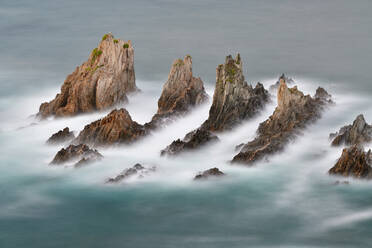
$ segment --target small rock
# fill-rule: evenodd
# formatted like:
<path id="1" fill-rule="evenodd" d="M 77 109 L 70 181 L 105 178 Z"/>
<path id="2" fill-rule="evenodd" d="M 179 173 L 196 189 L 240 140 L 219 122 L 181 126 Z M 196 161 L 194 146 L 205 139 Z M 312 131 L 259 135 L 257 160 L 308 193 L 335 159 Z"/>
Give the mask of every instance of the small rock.
<path id="1" fill-rule="evenodd" d="M 48 144 L 54 144 L 63 143 L 71 140 L 75 138 L 74 134 L 72 131 L 70 132 L 68 127 L 67 127 L 62 130 L 58 131 L 58 132 L 53 134 L 47 141 Z"/>
<path id="2" fill-rule="evenodd" d="M 104 157 L 95 149 L 90 149 L 88 145 L 83 144 L 79 144 L 81 145 L 70 145 L 66 148 L 62 148 L 55 156 L 51 163 L 49 164 L 53 165 L 57 165 L 62 164 L 69 162 L 78 161 L 77 165 L 81 165 L 87 162 L 88 161 L 94 161 L 99 160 Z"/>
<path id="3" fill-rule="evenodd" d="M 141 164 L 138 163 L 133 166 L 133 167 L 126 169 L 118 175 L 116 177 L 107 179 L 106 182 L 107 183 L 118 183 L 124 180 L 126 180 L 135 176 L 138 176 L 138 178 L 142 178 L 146 175 L 155 171 L 156 169 L 156 167 L 155 166 L 148 168 L 143 167 Z"/>
<path id="4" fill-rule="evenodd" d="M 194 180 L 200 180 L 207 179 L 211 177 L 217 177 L 224 176 L 225 174 L 219 170 L 219 169 L 215 167 L 204 171 L 203 172 L 199 172 L 194 178 Z"/>

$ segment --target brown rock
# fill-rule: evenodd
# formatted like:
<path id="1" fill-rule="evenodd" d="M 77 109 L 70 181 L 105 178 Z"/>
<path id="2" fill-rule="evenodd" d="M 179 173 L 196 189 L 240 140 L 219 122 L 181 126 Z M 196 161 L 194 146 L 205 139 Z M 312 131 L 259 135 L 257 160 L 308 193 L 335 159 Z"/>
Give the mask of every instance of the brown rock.
<path id="1" fill-rule="evenodd" d="M 338 175 L 347 177 L 351 176 L 351 177 L 371 179 L 372 177 L 372 170 L 371 165 L 372 157 L 371 150 L 364 152 L 363 148 L 356 145 L 351 146 L 351 147 L 343 149 L 341 156 L 335 165 L 329 170 L 329 174 L 334 175 Z"/>
<path id="2" fill-rule="evenodd" d="M 63 143 L 71 140 L 75 138 L 74 134 L 72 131 L 70 132 L 68 127 L 67 127 L 62 130 L 58 131 L 58 132 L 53 134 L 47 141 L 48 144 L 54 144 Z"/>
<path id="3" fill-rule="evenodd" d="M 82 143 L 89 144 L 95 146 L 100 146 L 116 144 L 121 143 L 128 143 L 132 142 L 145 135 L 146 132 L 143 126 L 132 120 L 130 115 L 124 108 L 117 110 L 116 109 L 111 112 L 105 117 L 99 120 L 93 122 L 85 126 L 83 130 L 79 134 L 73 143 Z"/>
<path id="4" fill-rule="evenodd" d="M 305 128 L 309 124 L 320 118 L 324 106 L 329 103 L 328 94 L 326 99 L 320 94 L 313 97 L 309 95 L 305 95 L 295 87 L 291 88 L 288 88 L 284 79 L 280 79 L 280 86 L 278 89 L 278 105 L 272 115 L 267 120 L 260 124 L 258 131 L 258 136 L 252 141 L 243 146 L 240 152 L 233 158 L 232 162 L 236 162 L 243 163 L 247 165 L 251 165 L 255 162 L 284 149 L 285 145 Z M 316 91 L 322 92 L 322 88 Z"/>
<path id="5" fill-rule="evenodd" d="M 203 172 L 198 173 L 194 178 L 194 180 L 203 180 L 207 179 L 211 177 L 217 177 L 224 176 L 225 174 L 219 170 L 219 169 L 215 167 L 207 170 Z"/>
<path id="6" fill-rule="evenodd" d="M 146 175 L 155 171 L 156 169 L 156 167 L 155 166 L 148 168 L 143 167 L 141 164 L 138 163 L 133 166 L 133 167 L 126 169 L 118 175 L 116 177 L 107 179 L 106 182 L 107 183 L 118 183 L 124 180 L 126 180 L 135 176 L 137 176 L 140 178 L 144 177 Z"/>
<path id="7" fill-rule="evenodd" d="M 372 139 L 372 126 L 366 123 L 363 115 L 358 115 L 356 119 L 354 121 L 352 125 L 348 125 L 343 127 L 336 133 L 330 135 L 330 138 L 333 138 L 332 145 L 335 146 L 339 146 L 343 144 L 348 145 L 362 145 L 362 144 L 370 142 Z"/>
<path id="8" fill-rule="evenodd" d="M 279 78 L 276 83 L 270 86 L 269 89 L 270 91 L 274 91 L 277 90 L 280 84 L 280 79 L 283 79 L 286 83 L 287 85 L 291 85 L 295 83 L 293 79 L 288 77 L 283 73 Z"/>
<path id="9" fill-rule="evenodd" d="M 57 165 L 62 164 L 69 162 L 85 160 L 93 161 L 101 159 L 103 157 L 98 151 L 94 149 L 90 149 L 88 145 L 83 144 L 79 144 L 81 145 L 70 145 L 66 148 L 62 148 L 55 156 L 51 163 L 49 164 L 53 165 Z"/>
<path id="10" fill-rule="evenodd" d="M 134 50 L 130 41 L 126 42 L 119 39 L 114 39 L 113 34 L 106 34 L 103 38 L 98 47 L 93 50 L 89 57 L 88 61 L 84 62 L 81 66 L 77 67 L 75 71 L 67 77 L 61 88 L 61 93 L 57 94 L 54 100 L 41 104 L 38 115 L 39 117 L 43 118 L 54 115 L 58 117 L 65 116 L 72 116 L 79 113 L 105 109 L 121 102 L 127 101 L 127 94 L 137 90 L 135 83 L 134 60 Z"/>

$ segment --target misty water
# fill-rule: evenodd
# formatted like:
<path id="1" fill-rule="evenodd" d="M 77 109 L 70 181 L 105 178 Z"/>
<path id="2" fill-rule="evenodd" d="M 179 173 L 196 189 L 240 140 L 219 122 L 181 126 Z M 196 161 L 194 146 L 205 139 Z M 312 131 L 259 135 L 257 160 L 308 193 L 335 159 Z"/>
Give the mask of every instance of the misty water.
<path id="1" fill-rule="evenodd" d="M 371 96 L 372 88 L 371 64 L 372 58 L 372 1 L 317 1 L 162 1 L 4 1 L 0 0 L 0 203 L 0 247 L 279 247 L 368 247 L 372 240 L 372 183 L 368 181 L 330 177 L 327 173 L 340 155 L 342 148 L 330 147 L 329 134 L 352 122 L 358 114 L 363 113 L 368 123 L 372 122 Z M 122 39 L 132 40 L 135 50 L 136 85 L 143 91 L 129 97 L 129 103 L 118 107 L 125 107 L 136 122 L 143 123 L 150 120 L 157 108 L 157 101 L 173 60 L 188 54 L 193 56 L 193 74 L 202 78 L 210 98 L 209 102 L 135 144 L 111 148 L 99 149 L 105 159 L 82 168 L 47 166 L 61 146 L 49 146 L 44 143 L 51 134 L 67 126 L 77 133 L 87 124 L 106 115 L 110 110 L 61 119 L 40 122 L 32 117 L 38 110 L 40 103 L 52 99 L 58 92 L 66 76 L 85 60 L 107 31 Z M 267 87 L 274 83 L 282 72 L 294 78 L 297 87 L 305 93 L 313 95 L 318 86 L 324 87 L 333 97 L 336 104 L 324 110 L 321 119 L 307 128 L 284 152 L 270 158 L 269 162 L 258 162 L 254 167 L 232 166 L 229 162 L 236 153 L 235 146 L 253 139 L 259 123 L 271 115 L 276 105 L 276 92 L 272 92 L 272 101 L 259 115 L 228 132 L 219 135 L 220 142 L 174 158 L 160 157 L 160 151 L 171 142 L 197 127 L 207 118 L 215 83 L 215 68 L 223 62 L 226 55 L 241 52 L 246 81 L 253 84 L 259 81 Z M 141 179 L 133 179 L 123 184 L 111 185 L 104 184 L 106 178 L 115 176 L 136 163 L 157 167 L 157 171 Z M 196 173 L 216 166 L 228 175 L 224 178 L 198 183 L 192 180 Z M 333 185 L 338 180 L 349 180 L 349 185 Z"/>

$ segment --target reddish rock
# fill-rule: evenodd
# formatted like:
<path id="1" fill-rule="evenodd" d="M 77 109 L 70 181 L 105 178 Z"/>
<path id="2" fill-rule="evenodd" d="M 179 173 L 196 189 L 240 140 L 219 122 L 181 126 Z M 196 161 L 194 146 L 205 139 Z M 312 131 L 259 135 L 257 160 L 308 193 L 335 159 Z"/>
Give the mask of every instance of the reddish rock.
<path id="1" fill-rule="evenodd" d="M 69 162 L 79 161 L 84 160 L 95 161 L 100 159 L 104 157 L 95 149 L 90 149 L 88 145 L 83 144 L 79 144 L 81 145 L 71 145 L 66 148 L 62 148 L 55 156 L 51 163 L 49 164 L 53 165 L 57 165 L 62 164 Z"/>

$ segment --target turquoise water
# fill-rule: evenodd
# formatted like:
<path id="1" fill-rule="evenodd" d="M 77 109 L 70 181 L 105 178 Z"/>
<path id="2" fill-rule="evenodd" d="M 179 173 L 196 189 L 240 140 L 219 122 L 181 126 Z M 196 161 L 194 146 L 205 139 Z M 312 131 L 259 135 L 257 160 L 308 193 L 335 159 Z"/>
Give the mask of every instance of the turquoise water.
<path id="1" fill-rule="evenodd" d="M 349 179 L 350 185 L 333 185 L 338 178 L 329 177 L 327 173 L 341 153 L 341 149 L 329 147 L 328 134 L 351 122 L 359 113 L 363 113 L 368 122 L 372 123 L 370 62 L 372 58 L 371 14 L 372 5 L 370 1 L 220 1 L 142 1 L 0 1 L 0 86 L 0 247 L 234 247 L 368 247 L 372 240 L 372 186 L 370 182 Z M 197 127 L 206 119 L 210 103 L 202 106 L 183 118 L 135 145 L 99 150 L 106 157 L 101 161 L 80 169 L 47 166 L 60 146 L 47 146 L 44 141 L 54 132 L 66 126 L 78 132 L 87 124 L 105 115 L 108 111 L 66 119 L 37 122 L 29 115 L 36 113 L 40 103 L 54 97 L 67 74 L 86 59 L 91 49 L 95 47 L 103 34 L 110 31 L 118 37 L 132 40 L 135 47 L 135 63 L 137 84 L 143 91 L 139 94 L 131 96 L 129 105 L 125 106 L 135 120 L 141 123 L 148 121 L 156 110 L 156 102 L 173 60 L 186 54 L 192 54 L 194 74 L 203 78 L 210 97 L 214 91 L 215 68 L 230 53 L 241 52 L 248 83 L 260 81 L 269 87 L 283 71 L 292 76 L 301 90 L 313 94 L 317 86 L 322 85 L 333 95 L 336 104 L 325 111 L 321 120 L 311 126 L 283 153 L 272 158 L 269 163 L 261 162 L 251 168 L 232 166 L 227 162 L 235 155 L 234 146 L 253 138 L 259 123 L 267 118 L 275 108 L 275 91 L 272 102 L 259 116 L 220 136 L 221 142 L 191 154 L 184 154 L 175 159 L 159 157 L 159 151 L 171 142 Z M 104 180 L 139 162 L 148 166 L 157 165 L 157 171 L 145 178 L 114 186 L 105 185 Z M 192 178 L 197 172 L 217 166 L 228 175 L 224 179 L 200 183 L 193 182 Z"/>

